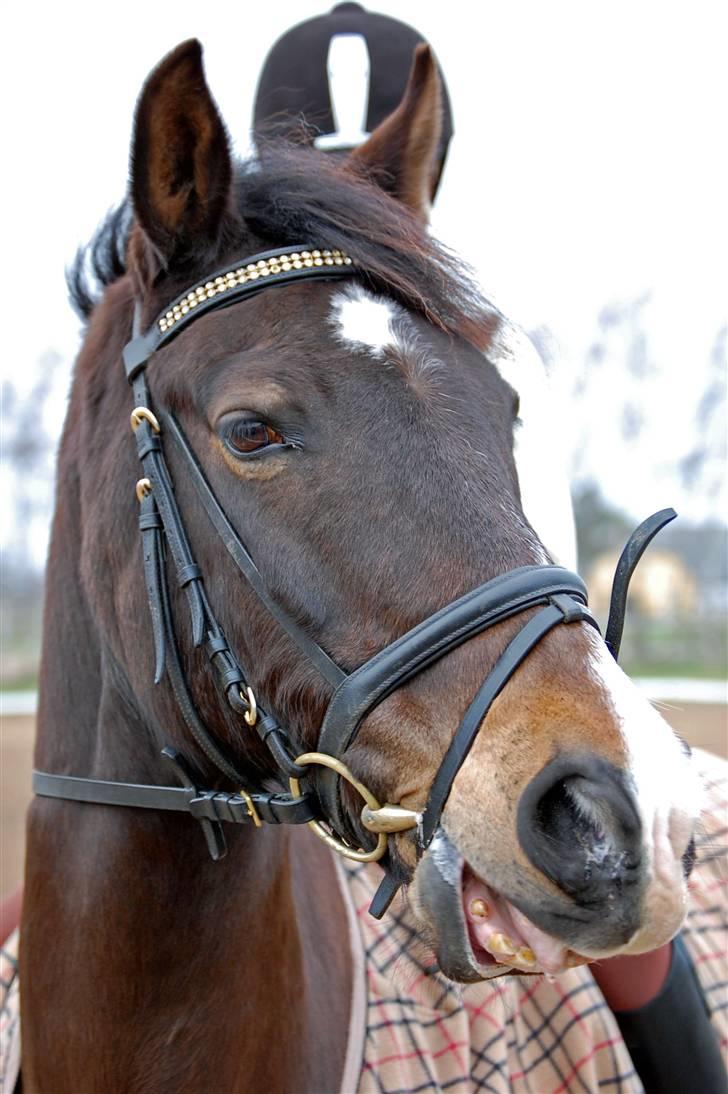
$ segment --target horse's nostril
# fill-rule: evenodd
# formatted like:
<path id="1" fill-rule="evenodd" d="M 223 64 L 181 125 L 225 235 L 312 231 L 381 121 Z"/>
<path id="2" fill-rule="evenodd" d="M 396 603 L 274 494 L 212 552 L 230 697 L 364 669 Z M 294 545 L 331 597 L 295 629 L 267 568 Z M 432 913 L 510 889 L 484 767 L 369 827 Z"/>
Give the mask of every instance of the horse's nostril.
<path id="1" fill-rule="evenodd" d="M 590 787 L 580 775 L 559 779 L 538 801 L 535 817 L 537 828 L 550 842 L 565 844 L 572 841 L 580 846 L 591 849 L 606 842 L 606 836 L 603 812 L 589 791 Z"/>
<path id="2" fill-rule="evenodd" d="M 522 796 L 518 813 L 518 834 L 522 847 L 534 865 L 568 894 L 583 903 L 614 902 L 626 885 L 634 885 L 640 878 L 641 823 L 631 794 L 623 774 L 614 766 L 596 757 L 563 757 L 553 761 L 534 778 Z"/>

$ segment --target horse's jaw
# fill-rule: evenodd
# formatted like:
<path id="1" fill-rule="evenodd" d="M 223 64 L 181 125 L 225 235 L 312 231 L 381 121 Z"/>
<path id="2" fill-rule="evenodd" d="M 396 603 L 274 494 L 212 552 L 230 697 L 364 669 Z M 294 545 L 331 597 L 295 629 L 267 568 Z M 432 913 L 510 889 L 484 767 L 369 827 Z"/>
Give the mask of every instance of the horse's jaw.
<path id="1" fill-rule="evenodd" d="M 679 929 L 684 916 L 686 885 L 681 886 L 682 899 L 675 900 L 669 916 L 661 922 L 658 937 L 649 926 L 625 923 L 615 926 L 615 933 L 622 937 L 602 946 L 596 939 L 601 932 L 599 924 L 610 917 L 584 909 L 573 909 L 573 916 L 564 908 L 548 907 L 554 901 L 544 901 L 545 918 L 549 926 L 563 919 L 563 930 L 551 932 L 535 921 L 543 917 L 529 900 L 527 916 L 520 900 L 513 901 L 474 872 L 442 827 L 419 864 L 409 891 L 412 907 L 424 933 L 433 944 L 441 970 L 450 979 L 460 982 L 471 982 L 517 974 L 559 974 L 570 968 L 600 958 L 648 951 L 668 941 Z M 574 934 L 584 938 L 594 934 L 585 944 L 570 945 L 569 936 Z"/>
<path id="2" fill-rule="evenodd" d="M 474 982 L 514 973 L 555 973 L 588 960 L 568 949 L 565 944 L 541 930 L 507 900 L 475 875 L 443 830 L 439 829 L 417 869 L 410 896 L 414 910 L 434 944 L 440 968 L 450 979 L 461 982 Z"/>

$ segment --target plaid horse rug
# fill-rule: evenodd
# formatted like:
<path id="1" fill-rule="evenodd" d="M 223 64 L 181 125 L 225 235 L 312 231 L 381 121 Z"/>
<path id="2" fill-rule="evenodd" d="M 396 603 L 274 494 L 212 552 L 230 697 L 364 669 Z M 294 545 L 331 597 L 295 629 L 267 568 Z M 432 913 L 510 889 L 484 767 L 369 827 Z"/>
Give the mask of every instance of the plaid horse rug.
<path id="1" fill-rule="evenodd" d="M 484 1090 L 496 1094 L 591 1094 L 602 1091 L 626 1094 L 643 1091 L 614 1018 L 587 966 L 573 969 L 556 978 L 512 977 L 461 987 L 440 976 L 433 958 L 418 944 L 405 901 L 401 898 L 381 923 L 366 914 L 381 874 L 378 867 L 345 863 L 340 875 L 350 908 L 354 963 L 361 974 L 355 1002 L 343 1094 L 413 1094 L 444 1091 L 460 1094 Z M 728 929 L 725 894 L 728 877 L 728 774 L 725 763 L 707 754 L 695 753 L 706 787 L 705 807 L 696 840 L 697 860 L 690 882 L 690 907 L 683 932 L 724 1050 L 728 1045 Z M 0 962 L 0 1077 L 2 1094 L 13 1094 L 20 1056 L 19 997 L 16 932 L 8 941 Z"/>
<path id="2" fill-rule="evenodd" d="M 643 1090 L 613 1016 L 587 966 L 575 968 L 555 978 L 513 976 L 460 988 L 440 976 L 433 958 L 419 949 L 403 901 L 380 923 L 366 913 L 377 883 L 377 867 L 345 864 L 366 954 L 367 1016 L 359 1094 L 409 1094 L 440 1091 L 533 1094 L 610 1091 L 616 1094 L 632 1094 Z M 728 1045 L 728 928 L 725 893 L 728 882 L 728 773 L 724 762 L 697 750 L 695 756 L 705 784 L 704 810 L 696 840 L 697 860 L 690 882 L 690 907 L 683 933 L 724 1048 Z"/>

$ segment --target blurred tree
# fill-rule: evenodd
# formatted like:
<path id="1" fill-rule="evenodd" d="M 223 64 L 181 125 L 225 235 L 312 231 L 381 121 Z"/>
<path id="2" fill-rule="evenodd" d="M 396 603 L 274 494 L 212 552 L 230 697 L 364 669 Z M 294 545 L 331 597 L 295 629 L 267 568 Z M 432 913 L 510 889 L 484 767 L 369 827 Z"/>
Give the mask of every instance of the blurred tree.
<path id="1" fill-rule="evenodd" d="M 38 562 L 39 545 L 44 544 L 52 510 L 56 439 L 49 425 L 49 401 L 62 357 L 50 349 L 40 359 L 31 389 L 26 393 L 10 380 L 5 382 L 0 393 L 0 476 L 5 534 L 0 554 L 0 650 L 2 657 L 0 680 L 7 686 L 27 686 L 33 684 L 40 645 L 43 585 L 42 569 Z"/>
<path id="2" fill-rule="evenodd" d="M 578 483 L 572 492 L 577 536 L 577 547 L 580 573 L 587 575 L 599 556 L 606 552 L 621 549 L 634 526 L 634 520 L 604 498 L 597 484 L 592 481 Z"/>
<path id="3" fill-rule="evenodd" d="M 680 470 L 684 486 L 691 490 L 700 490 L 713 499 L 718 497 L 726 471 L 726 433 L 727 407 L 726 377 L 728 373 L 728 324 L 719 329 L 713 344 L 707 384 L 699 400 L 696 412 L 697 439 L 693 446 L 680 462 Z"/>
<path id="4" fill-rule="evenodd" d="M 61 356 L 54 350 L 48 350 L 39 360 L 34 381 L 29 392 L 21 394 L 18 386 L 8 379 L 3 385 L 0 401 L 0 467 L 7 496 L 3 506 L 9 508 L 11 533 L 5 548 L 19 561 L 31 562 L 33 554 L 31 539 L 37 532 L 38 521 L 47 523 L 52 509 L 52 486 L 57 438 L 49 431 L 47 409 L 57 371 L 62 362 Z"/>

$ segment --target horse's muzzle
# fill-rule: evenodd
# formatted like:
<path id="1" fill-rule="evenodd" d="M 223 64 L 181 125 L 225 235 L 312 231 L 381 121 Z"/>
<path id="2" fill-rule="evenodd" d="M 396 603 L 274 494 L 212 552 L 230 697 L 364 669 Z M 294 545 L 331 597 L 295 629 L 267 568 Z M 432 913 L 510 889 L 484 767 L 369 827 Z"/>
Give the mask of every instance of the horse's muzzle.
<path id="1" fill-rule="evenodd" d="M 560 756 L 547 764 L 528 784 L 520 799 L 517 817 L 517 828 L 520 845 L 532 864 L 581 909 L 597 911 L 603 922 L 600 946 L 618 945 L 626 942 L 638 927 L 641 898 L 645 883 L 642 824 L 633 792 L 623 771 L 604 759 L 593 755 Z M 553 930 L 557 923 L 541 925 Z"/>
<path id="2" fill-rule="evenodd" d="M 642 823 L 629 787 L 620 772 L 602 760 L 569 757 L 551 762 L 528 786 L 522 797 L 519 825 L 528 825 L 528 834 L 518 836 L 530 866 L 502 863 L 493 872 L 498 881 L 475 873 L 442 827 L 418 866 L 410 893 L 425 935 L 433 942 L 441 969 L 450 978 L 464 983 L 512 973 L 556 973 L 594 958 L 622 952 L 641 938 L 649 871 L 642 849 Z M 667 934 L 638 949 L 651 948 L 669 938 L 678 924 L 668 924 Z"/>
<path id="3" fill-rule="evenodd" d="M 549 936 L 523 914 L 509 901 L 474 875 L 445 831 L 440 828 L 417 869 L 414 886 L 410 890 L 416 913 L 420 919 L 426 936 L 433 944 L 441 970 L 451 979 L 461 982 L 478 981 L 508 974 L 555 972 L 588 960 L 557 939 Z M 471 910 L 478 905 L 482 906 L 487 923 L 480 923 Z M 487 938 L 495 943 L 489 951 Z"/>

